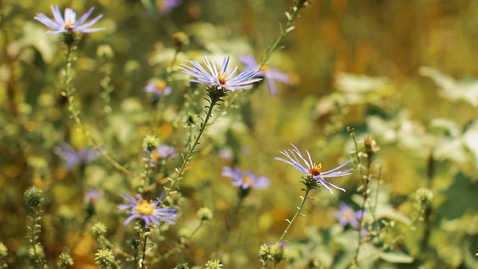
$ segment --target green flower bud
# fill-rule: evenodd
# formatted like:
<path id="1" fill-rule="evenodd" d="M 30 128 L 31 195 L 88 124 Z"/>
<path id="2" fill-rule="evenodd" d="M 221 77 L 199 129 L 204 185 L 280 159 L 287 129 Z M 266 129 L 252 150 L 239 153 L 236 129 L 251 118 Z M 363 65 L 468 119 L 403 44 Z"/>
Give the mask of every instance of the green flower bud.
<path id="1" fill-rule="evenodd" d="M 63 267 L 70 266 L 74 264 L 74 262 L 72 258 L 69 254 L 65 253 L 61 253 L 59 256 L 60 261 L 59 266 L 63 268 Z"/>
<path id="2" fill-rule="evenodd" d="M 220 262 L 220 260 L 212 259 L 214 260 L 209 260 L 206 264 L 206 269 L 219 269 L 223 267 L 223 266 Z"/>
<path id="3" fill-rule="evenodd" d="M 213 218 L 213 214 L 211 210 L 212 209 L 210 209 L 206 207 L 203 207 L 199 209 L 197 213 L 198 218 L 202 221 L 207 221 Z"/>
<path id="4" fill-rule="evenodd" d="M 42 190 L 33 186 L 29 188 L 24 192 L 24 198 L 26 202 L 30 207 L 34 208 L 38 206 L 42 203 L 44 198 Z"/>
<path id="5" fill-rule="evenodd" d="M 104 223 L 98 222 L 94 224 L 91 229 L 92 234 L 98 237 L 102 235 L 107 232 L 107 228 Z"/>
<path id="6" fill-rule="evenodd" d="M 159 147 L 160 142 L 159 138 L 158 138 L 153 135 L 147 135 L 144 139 L 142 144 L 143 150 L 148 151 L 146 152 L 151 152 L 154 150 Z"/>
<path id="7" fill-rule="evenodd" d="M 102 268 L 107 268 L 112 265 L 115 261 L 115 258 L 112 251 L 111 250 L 107 248 L 102 248 L 104 249 L 99 249 L 95 255 L 95 260 L 96 264 L 100 266 Z"/>

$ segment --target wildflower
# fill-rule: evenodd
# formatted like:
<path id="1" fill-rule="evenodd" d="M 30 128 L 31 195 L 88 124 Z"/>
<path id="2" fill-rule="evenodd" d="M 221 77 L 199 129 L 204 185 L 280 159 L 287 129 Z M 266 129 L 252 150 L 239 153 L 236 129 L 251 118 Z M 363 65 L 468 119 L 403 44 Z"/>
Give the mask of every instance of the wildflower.
<path id="1" fill-rule="evenodd" d="M 165 96 L 169 95 L 172 91 L 171 87 L 166 85 L 165 81 L 164 81 L 160 79 L 153 79 L 148 83 L 144 89 L 144 92 L 149 92 L 153 93 L 153 100 L 157 100 L 161 95 L 165 95 Z"/>
<path id="2" fill-rule="evenodd" d="M 275 81 L 279 81 L 287 84 L 291 84 L 291 81 L 289 75 L 281 72 L 277 69 L 271 68 L 264 64 L 260 71 L 256 74 L 260 77 L 264 77 L 267 83 L 269 90 L 270 94 L 274 96 L 277 94 L 277 89 Z M 252 55 L 248 55 L 246 56 L 242 56 L 238 57 L 239 61 L 246 65 L 248 65 L 257 70 L 259 67 L 258 63 Z"/>
<path id="3" fill-rule="evenodd" d="M 61 253 L 59 256 L 60 263 L 59 261 L 60 268 L 67 268 L 67 266 L 70 266 L 74 264 L 74 262 L 72 258 L 69 254 L 65 253 Z"/>
<path id="4" fill-rule="evenodd" d="M 55 147 L 54 152 L 56 154 L 63 158 L 67 169 L 71 169 L 75 165 L 79 164 L 82 165 L 86 164 L 95 160 L 100 156 L 100 152 L 96 150 L 92 149 L 81 149 L 77 151 L 70 145 L 68 143 L 64 143 L 61 147 Z"/>
<path id="5" fill-rule="evenodd" d="M 101 192 L 94 189 L 90 189 L 84 198 L 86 204 L 85 211 L 87 214 L 87 218 L 89 218 L 96 214 L 96 204 L 100 198 L 101 198 L 102 194 Z"/>
<path id="6" fill-rule="evenodd" d="M 152 150 L 150 163 L 152 164 L 156 164 L 161 158 L 165 159 L 169 158 L 173 158 L 177 156 L 177 150 L 173 147 L 166 145 L 162 144 L 155 150 L 153 152 Z"/>
<path id="7" fill-rule="evenodd" d="M 102 192 L 94 189 L 90 189 L 86 194 L 84 198 L 86 203 L 90 203 L 95 204 L 97 203 L 100 198 L 101 200 L 102 194 Z"/>
<path id="8" fill-rule="evenodd" d="M 197 61 L 187 61 L 194 66 L 183 65 L 179 67 L 183 72 L 194 77 L 194 79 L 190 82 L 216 86 L 218 90 L 226 89 L 231 91 L 235 91 L 241 89 L 248 89 L 252 87 L 252 83 L 262 80 L 261 78 L 253 78 L 258 74 L 258 70 L 250 71 L 251 67 L 249 65 L 236 76 L 234 76 L 238 68 L 237 66 L 229 73 L 226 72 L 230 58 L 229 56 L 224 58 L 220 72 L 213 62 L 206 57 L 205 58 L 204 62 L 208 70 L 204 69 Z"/>
<path id="9" fill-rule="evenodd" d="M 172 10 L 174 8 L 178 6 L 182 3 L 182 0 L 157 0 L 156 2 L 156 6 L 158 10 L 159 14 L 164 15 L 169 14 Z"/>
<path id="10" fill-rule="evenodd" d="M 47 33 L 58 34 L 58 33 L 75 32 L 88 33 L 100 31 L 106 28 L 90 28 L 93 24 L 97 22 L 103 15 L 101 14 L 96 17 L 90 21 L 82 25 L 91 14 L 95 8 L 93 7 L 90 8 L 87 13 L 83 14 L 80 19 L 76 22 L 76 13 L 72 9 L 68 8 L 65 9 L 64 18 L 62 16 L 59 9 L 58 5 L 54 6 L 50 6 L 54 17 L 54 21 L 42 13 L 38 13 L 34 18 L 45 25 L 54 29 L 54 31 L 47 31 Z"/>
<path id="11" fill-rule="evenodd" d="M 97 237 L 98 237 L 106 233 L 107 232 L 107 228 L 106 225 L 100 222 L 96 222 L 91 228 L 91 233 Z"/>
<path id="12" fill-rule="evenodd" d="M 156 149 L 157 149 L 160 144 L 160 139 L 153 135 L 147 135 L 144 139 L 142 145 L 143 150 L 147 152 L 151 152 Z"/>
<path id="13" fill-rule="evenodd" d="M 100 249 L 99 248 L 95 254 L 95 260 L 96 264 L 100 266 L 100 268 L 108 268 L 113 264 L 115 263 L 115 257 L 112 251 L 109 249 L 105 247 L 105 248 Z"/>
<path id="14" fill-rule="evenodd" d="M 355 211 L 349 206 L 344 203 L 340 203 L 339 206 L 339 210 L 334 212 L 333 215 L 338 219 L 340 224 L 345 227 L 348 224 L 352 226 L 354 228 L 358 228 L 359 226 L 359 220 L 364 211 L 362 210 Z"/>
<path id="15" fill-rule="evenodd" d="M 136 198 L 130 196 L 125 194 L 121 194 L 121 196 L 129 200 L 131 203 L 123 205 L 117 207 L 118 210 L 131 209 L 126 212 L 131 215 L 125 220 L 124 224 L 125 226 L 135 218 L 141 219 L 145 222 L 145 226 L 149 226 L 152 222 L 158 226 L 160 225 L 159 221 L 167 222 L 171 224 L 176 223 L 170 218 L 175 218 L 178 216 L 174 213 L 178 210 L 174 208 L 158 208 L 158 205 L 161 201 L 164 195 L 164 193 L 155 201 L 147 201 L 143 199 L 140 195 L 136 195 Z"/>
<path id="16" fill-rule="evenodd" d="M 344 171 L 337 171 L 341 168 L 348 164 L 351 160 L 351 159 L 336 167 L 328 171 L 322 172 L 322 163 L 314 163 L 311 158 L 310 153 L 306 151 L 308 159 L 304 158 L 302 154 L 297 147 L 292 144 L 293 148 L 279 152 L 289 159 L 277 157 L 275 159 L 286 163 L 291 165 L 305 175 L 312 178 L 322 185 L 332 193 L 333 191 L 330 186 L 345 192 L 345 189 L 339 187 L 324 179 L 329 178 L 345 176 L 351 174 L 352 168 L 350 168 Z"/>
<path id="17" fill-rule="evenodd" d="M 233 153 L 231 149 L 227 148 L 223 149 L 222 149 L 218 151 L 218 154 L 219 158 L 226 160 L 232 160 L 233 158 Z"/>
<path id="18" fill-rule="evenodd" d="M 207 221 L 213 218 L 213 214 L 212 210 L 206 207 L 202 207 L 198 210 L 197 214 L 198 218 L 202 221 Z"/>
<path id="19" fill-rule="evenodd" d="M 214 259 L 212 260 L 208 260 L 206 264 L 206 269 L 221 269 L 223 266 L 220 261 L 221 260 Z"/>
<path id="20" fill-rule="evenodd" d="M 270 255 L 271 255 L 273 260 L 278 263 L 279 262 L 284 259 L 287 253 L 286 244 L 287 243 L 283 240 L 280 241 L 271 246 L 270 251 Z"/>
<path id="21" fill-rule="evenodd" d="M 262 177 L 258 177 L 249 171 L 241 172 L 238 168 L 234 169 L 229 167 L 224 167 L 222 172 L 222 176 L 228 177 L 232 179 L 232 185 L 239 187 L 243 189 L 253 188 L 258 189 L 263 189 L 267 188 L 270 184 L 269 178 Z"/>

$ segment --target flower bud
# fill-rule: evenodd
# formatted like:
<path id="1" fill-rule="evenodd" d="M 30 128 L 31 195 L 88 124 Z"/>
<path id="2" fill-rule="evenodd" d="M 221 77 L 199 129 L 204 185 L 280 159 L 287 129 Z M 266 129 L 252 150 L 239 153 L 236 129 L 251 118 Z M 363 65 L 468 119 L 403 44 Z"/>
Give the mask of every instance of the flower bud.
<path id="1" fill-rule="evenodd" d="M 26 202 L 29 206 L 33 208 L 38 206 L 43 202 L 44 196 L 42 190 L 33 186 L 29 188 L 24 192 L 24 198 Z"/>

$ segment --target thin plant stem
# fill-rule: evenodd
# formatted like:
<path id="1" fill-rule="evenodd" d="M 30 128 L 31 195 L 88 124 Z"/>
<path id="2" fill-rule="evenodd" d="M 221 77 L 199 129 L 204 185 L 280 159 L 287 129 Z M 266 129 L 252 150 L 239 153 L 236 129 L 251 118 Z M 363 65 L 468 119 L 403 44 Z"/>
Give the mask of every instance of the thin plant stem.
<path id="1" fill-rule="evenodd" d="M 38 210 L 37 208 L 33 208 L 32 225 L 30 230 L 31 234 L 30 235 L 30 241 L 34 256 L 35 257 L 40 268 L 44 269 L 47 267 L 46 266 L 43 262 L 39 254 L 36 250 L 36 240 L 37 236 L 36 235 L 36 231 L 38 215 Z"/>
<path id="2" fill-rule="evenodd" d="M 288 232 L 290 228 L 300 214 L 300 213 L 302 209 L 305 204 L 305 202 L 308 198 L 308 193 L 309 193 L 311 189 L 310 188 L 306 188 L 304 197 L 300 196 L 302 200 L 301 204 L 300 205 L 297 209 L 298 209 L 291 221 L 288 221 L 289 224 L 288 225 L 281 236 L 278 241 L 279 242 L 283 239 Z"/>
<path id="3" fill-rule="evenodd" d="M 428 244 L 431 232 L 431 224 L 430 217 L 432 214 L 433 209 L 430 203 L 429 202 L 424 205 L 425 207 L 423 219 L 424 223 L 424 232 L 421 244 L 422 245 L 422 249 L 426 249 L 428 248 Z M 427 162 L 427 184 L 426 188 L 431 190 L 432 185 L 433 177 L 434 179 L 435 161 L 433 155 L 433 151 L 431 151 Z"/>
<path id="4" fill-rule="evenodd" d="M 71 60 L 72 44 L 67 44 L 67 48 L 65 68 L 64 73 L 64 83 L 65 89 L 63 93 L 68 101 L 68 108 L 75 122 L 78 126 L 81 131 L 84 135 L 90 145 L 96 150 L 102 154 L 105 159 L 109 162 L 117 169 L 123 173 L 127 175 L 132 175 L 132 172 L 130 171 L 110 157 L 105 150 L 101 149 L 97 142 L 93 140 L 89 133 L 84 126 L 79 117 L 78 118 L 79 113 L 76 109 L 73 103 L 73 93 L 70 87 L 70 82 L 71 78 L 70 74 Z"/>
<path id="5" fill-rule="evenodd" d="M 298 15 L 299 10 L 303 8 L 308 4 L 308 0 L 297 0 L 297 4 L 292 8 L 292 13 L 287 12 L 285 13 L 287 18 L 286 26 L 284 28 L 280 23 L 280 32 L 276 39 L 275 39 L 273 43 L 267 47 L 265 54 L 261 62 L 258 66 L 258 70 L 261 70 L 266 64 L 275 50 L 277 49 L 283 40 L 287 37 L 289 33 L 295 29 L 293 25 L 293 21 L 295 20 Z M 230 99 L 232 100 L 225 105 L 228 107 L 237 99 L 239 95 L 237 94 Z"/>
<path id="6" fill-rule="evenodd" d="M 307 3 L 307 0 L 298 0 L 296 5 L 292 9 L 292 13 L 287 12 L 285 13 L 287 18 L 286 26 L 283 28 L 281 24 L 280 26 L 280 30 L 281 30 L 279 35 L 275 40 L 267 49 L 264 57 L 258 69 L 262 69 L 269 59 L 273 52 L 277 49 L 279 45 L 287 36 L 292 30 L 294 30 L 293 22 L 294 20 L 297 16 L 300 9 L 304 7 Z"/>
<path id="7" fill-rule="evenodd" d="M 141 174 L 141 189 L 143 197 L 151 190 L 149 188 L 145 188 L 149 185 L 149 177 L 154 166 L 152 165 L 151 164 L 151 152 L 148 152 L 148 156 L 145 158 L 144 159 L 144 169 L 142 173 Z"/>
<path id="8" fill-rule="evenodd" d="M 358 234 L 358 242 L 356 250 L 354 257 L 354 262 L 356 265 L 358 261 L 358 257 L 361 244 L 362 243 L 360 233 L 364 225 L 363 224 L 363 220 L 365 208 L 365 205 L 368 198 L 368 182 L 370 182 L 370 162 L 367 166 L 367 170 L 366 175 L 367 178 L 364 184 L 362 194 L 363 198 L 360 215 L 359 221 Z"/>
<path id="9" fill-rule="evenodd" d="M 358 256 L 360 248 L 362 242 L 361 241 L 360 232 L 363 226 L 363 218 L 365 209 L 365 205 L 367 198 L 368 192 L 367 194 L 368 183 L 370 180 L 370 171 L 371 159 L 368 159 L 367 166 L 367 170 L 366 174 L 364 174 L 361 163 L 359 154 L 358 145 L 355 134 L 354 129 L 350 127 L 347 128 L 353 140 L 355 149 L 354 156 L 355 154 L 355 161 L 361 176 L 362 184 L 360 188 L 362 192 L 363 199 L 361 208 L 362 209 L 359 220 L 358 237 L 358 242 L 356 250 L 353 261 L 353 265 L 358 263 Z"/>
<path id="10" fill-rule="evenodd" d="M 176 186 L 179 180 L 181 179 L 185 172 L 185 169 L 189 163 L 196 148 L 199 144 L 199 141 L 204 134 L 205 130 L 208 125 L 208 123 L 211 118 L 213 114 L 214 107 L 218 104 L 219 101 L 222 101 L 222 99 L 211 98 L 210 104 L 208 107 L 204 121 L 201 123 L 199 131 L 193 142 L 189 147 L 189 149 L 186 155 L 183 159 L 183 163 L 180 167 L 176 169 L 176 175 L 172 181 L 170 188 L 166 188 L 165 198 L 169 196 Z M 166 200 L 166 199 L 162 199 L 160 205 Z"/>
<path id="11" fill-rule="evenodd" d="M 305 202 L 308 198 L 309 191 L 313 189 L 307 185 L 305 186 L 307 186 L 305 190 L 305 195 L 299 197 L 303 200 L 302 201 L 299 207 L 297 207 L 297 211 L 293 218 L 289 221 L 288 219 L 287 221 L 289 224 L 288 225 L 281 236 L 277 242 L 281 242 L 284 238 L 285 236 L 288 232 L 292 225 L 300 214 L 300 213 L 303 208 L 305 204 Z M 269 263 L 270 258 L 269 258 L 263 262 L 262 269 L 266 269 L 267 267 L 268 261 Z M 278 263 L 275 263 L 274 268 L 276 268 L 277 264 Z"/>
<path id="12" fill-rule="evenodd" d="M 142 254 L 141 265 L 141 267 L 139 268 L 144 269 L 146 268 L 146 261 L 145 263 L 146 256 L 147 240 L 149 233 L 150 232 L 148 232 L 144 234 L 143 250 Z"/>

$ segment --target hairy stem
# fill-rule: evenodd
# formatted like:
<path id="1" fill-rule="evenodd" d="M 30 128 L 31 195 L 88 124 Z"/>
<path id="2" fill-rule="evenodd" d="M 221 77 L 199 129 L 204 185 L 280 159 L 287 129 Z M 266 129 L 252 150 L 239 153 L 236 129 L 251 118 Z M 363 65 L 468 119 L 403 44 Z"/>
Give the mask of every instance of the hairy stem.
<path id="1" fill-rule="evenodd" d="M 36 232 L 38 224 L 37 223 L 38 217 L 38 213 L 39 213 L 37 208 L 33 208 L 32 225 L 30 231 L 30 243 L 33 251 L 34 257 L 35 257 L 39 267 L 43 269 L 47 268 L 46 267 L 40 255 L 36 250 L 36 238 L 37 240 Z"/>
<path id="2" fill-rule="evenodd" d="M 223 100 L 220 98 L 211 98 L 210 104 L 207 108 L 206 115 L 200 126 L 199 132 L 195 138 L 192 144 L 189 145 L 189 149 L 186 155 L 183 159 L 183 163 L 180 167 L 176 169 L 176 175 L 173 180 L 169 188 L 165 188 L 166 190 L 165 198 L 169 196 L 176 186 L 179 180 L 181 179 L 185 172 L 185 169 L 189 163 L 198 145 L 201 138 L 204 134 L 205 130 L 208 125 L 208 123 L 211 118 L 213 114 L 214 107 L 219 104 L 217 103 Z M 166 199 L 162 199 L 161 204 L 166 200 Z"/>
<path id="3" fill-rule="evenodd" d="M 149 233 L 148 231 L 145 235 L 144 233 L 143 250 L 142 252 L 141 267 L 139 268 L 144 269 L 146 268 L 146 260 L 145 262 L 146 256 L 147 240 Z"/>

